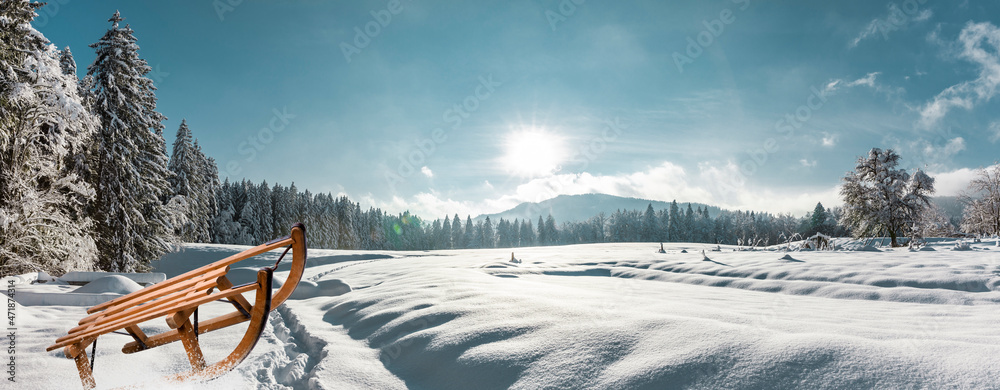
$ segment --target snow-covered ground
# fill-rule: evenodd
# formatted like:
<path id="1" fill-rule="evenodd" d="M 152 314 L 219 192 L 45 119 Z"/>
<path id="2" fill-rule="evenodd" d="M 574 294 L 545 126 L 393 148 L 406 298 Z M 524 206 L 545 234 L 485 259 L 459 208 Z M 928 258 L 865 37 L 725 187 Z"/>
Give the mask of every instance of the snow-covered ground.
<path id="1" fill-rule="evenodd" d="M 190 388 L 338 389 L 661 388 L 1000 388 L 1000 249 L 992 239 L 971 245 L 971 250 L 954 251 L 955 241 L 942 240 L 919 252 L 901 248 L 872 251 L 743 251 L 698 244 L 668 244 L 662 255 L 657 244 L 608 244 L 514 249 L 520 264 L 510 263 L 511 249 L 414 252 L 375 252 L 312 250 L 302 291 L 273 312 L 268 329 L 252 355 L 232 372 L 213 382 L 185 384 Z M 75 388 L 79 383 L 75 366 L 58 351 L 43 350 L 84 316 L 85 306 L 17 306 L 17 380 L 18 389 Z M 189 369 L 179 342 L 128 356 L 119 351 L 127 336 L 109 335 L 100 337 L 94 373 L 100 388 L 143 383 L 149 388 L 167 387 L 154 378 Z M 245 247 L 197 244 L 156 264 L 168 277 L 239 251 Z M 246 325 L 201 336 L 208 361 L 217 361 L 234 347 Z M 201 318 L 232 311 L 227 304 L 206 305 Z M 20 285 L 20 291 L 70 290 L 56 285 Z M 242 266 L 258 267 L 271 264 L 278 254 L 270 253 Z M 165 322 L 151 321 L 143 327 L 166 330 Z M 237 277 L 250 278 L 253 270 L 233 270 Z"/>

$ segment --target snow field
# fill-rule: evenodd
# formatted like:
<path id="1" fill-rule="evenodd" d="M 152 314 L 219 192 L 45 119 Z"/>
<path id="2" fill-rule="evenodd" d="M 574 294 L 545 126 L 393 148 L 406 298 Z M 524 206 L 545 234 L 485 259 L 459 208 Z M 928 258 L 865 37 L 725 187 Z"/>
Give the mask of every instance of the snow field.
<path id="1" fill-rule="evenodd" d="M 994 358 L 1000 353 L 1000 297 L 996 291 L 1000 274 L 1000 251 L 993 240 L 971 245 L 970 251 L 953 251 L 954 241 L 931 242 L 932 251 L 882 248 L 882 252 L 739 250 L 694 244 L 665 244 L 667 254 L 658 254 L 659 244 L 603 244 L 515 249 L 520 264 L 509 263 L 510 249 L 407 252 L 310 251 L 310 265 L 304 277 L 309 286 L 342 286 L 339 290 L 316 289 L 291 299 L 272 313 L 271 325 L 249 359 L 221 379 L 191 388 L 335 389 L 350 388 L 433 388 L 438 389 L 493 388 L 993 388 L 1000 365 Z M 78 383 L 72 362 L 57 352 L 37 353 L 83 316 L 83 307 L 23 307 L 26 335 L 20 350 L 27 356 L 18 377 L 35 389 L 59 383 Z M 141 382 L 188 369 L 181 345 L 169 345 L 127 356 L 117 350 L 129 337 L 112 335 L 100 338 L 96 374 L 99 385 L 110 387 Z M 241 251 L 242 247 L 190 244 L 182 257 L 165 258 L 157 268 L 172 277 L 171 266 L 181 271 Z M 229 352 L 244 328 L 239 326 L 202 336 L 210 362 Z M 278 253 L 265 254 L 257 262 L 272 265 Z M 142 367 L 123 371 L 110 368 L 130 365 Z M 218 315 L 232 309 L 220 303 Z M 165 329 L 159 320 L 147 324 Z"/>

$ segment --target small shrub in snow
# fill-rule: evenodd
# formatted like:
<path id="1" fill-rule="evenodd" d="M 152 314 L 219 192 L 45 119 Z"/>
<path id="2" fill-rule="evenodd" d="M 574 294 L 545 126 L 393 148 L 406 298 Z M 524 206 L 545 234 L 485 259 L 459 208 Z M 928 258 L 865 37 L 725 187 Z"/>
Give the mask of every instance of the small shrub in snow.
<path id="1" fill-rule="evenodd" d="M 970 243 L 966 241 L 959 241 L 961 242 L 957 242 L 953 248 L 953 250 L 960 251 L 965 251 L 972 250 Z"/>

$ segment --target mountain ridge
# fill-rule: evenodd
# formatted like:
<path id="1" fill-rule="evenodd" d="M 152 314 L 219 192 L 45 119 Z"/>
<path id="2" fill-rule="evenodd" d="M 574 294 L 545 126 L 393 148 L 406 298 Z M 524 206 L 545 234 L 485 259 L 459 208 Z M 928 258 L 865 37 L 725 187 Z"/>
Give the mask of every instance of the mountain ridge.
<path id="1" fill-rule="evenodd" d="M 660 201 L 595 193 L 574 195 L 562 195 L 539 202 L 528 202 L 522 203 L 512 208 L 498 213 L 484 214 L 475 217 L 473 221 L 480 221 L 488 217 L 494 222 L 501 218 L 509 220 L 518 219 L 536 221 L 539 216 L 545 218 L 549 215 L 553 216 L 557 223 L 568 222 L 582 222 L 602 212 L 609 216 L 618 210 L 635 210 L 644 211 L 650 203 L 656 211 L 665 209 L 669 210 L 671 202 Z M 689 203 L 693 209 L 708 207 L 711 218 L 716 216 L 723 210 L 719 207 L 695 202 L 678 202 L 678 206 L 683 213 Z"/>

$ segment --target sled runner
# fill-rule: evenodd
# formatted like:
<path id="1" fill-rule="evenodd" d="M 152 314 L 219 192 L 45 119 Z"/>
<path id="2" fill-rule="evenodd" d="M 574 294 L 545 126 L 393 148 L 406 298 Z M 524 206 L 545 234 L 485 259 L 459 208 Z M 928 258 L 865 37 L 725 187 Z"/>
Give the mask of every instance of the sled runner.
<path id="1" fill-rule="evenodd" d="M 62 347 L 67 358 L 74 359 L 85 390 L 97 386 L 93 376 L 93 360 L 88 360 L 86 349 L 87 345 L 94 344 L 91 355 L 95 356 L 97 338 L 102 335 L 123 330 L 135 340 L 122 347 L 122 353 L 130 354 L 180 340 L 184 347 L 193 370 L 170 378 L 177 380 L 207 380 L 223 375 L 245 359 L 256 344 L 265 326 L 270 310 L 284 302 L 297 287 L 306 264 L 306 240 L 304 224 L 296 223 L 287 237 L 266 243 L 229 257 L 88 309 L 89 316 L 79 321 L 79 325 L 48 347 L 48 352 Z M 221 361 L 211 365 L 206 363 L 198 342 L 198 335 L 244 322 L 249 321 L 248 329 L 232 353 Z M 273 266 L 260 269 L 255 282 L 234 286 L 226 277 L 231 264 L 286 246 L 286 250 Z M 218 300 L 228 302 L 236 308 L 234 312 L 207 320 L 198 321 L 198 306 Z M 293 259 L 289 276 L 279 290 L 272 295 L 272 274 L 290 249 Z M 140 323 L 163 317 L 172 330 L 154 335 L 146 335 L 139 327 Z M 253 304 L 241 294 L 252 291 L 256 293 Z"/>

